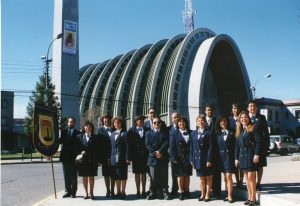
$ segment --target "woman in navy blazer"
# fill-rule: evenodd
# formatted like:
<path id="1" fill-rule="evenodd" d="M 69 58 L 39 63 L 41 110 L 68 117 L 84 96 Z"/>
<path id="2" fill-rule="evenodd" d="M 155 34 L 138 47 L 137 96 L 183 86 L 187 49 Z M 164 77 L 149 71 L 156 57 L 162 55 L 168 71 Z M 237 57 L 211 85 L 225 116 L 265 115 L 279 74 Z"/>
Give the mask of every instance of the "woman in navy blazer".
<path id="1" fill-rule="evenodd" d="M 127 133 L 128 149 L 128 156 L 130 161 L 132 161 L 132 170 L 135 175 L 135 179 L 137 191 L 137 196 L 139 197 L 142 195 L 144 198 L 146 195 L 146 190 L 145 192 L 146 184 L 146 175 L 149 170 L 148 165 L 147 167 L 148 153 L 145 143 L 145 132 L 149 130 L 148 128 L 143 127 L 144 121 L 144 116 L 142 115 L 138 115 L 140 116 L 135 117 L 135 126 L 131 127 L 128 131 Z M 140 193 L 140 186 L 142 182 L 142 193 Z"/>
<path id="2" fill-rule="evenodd" d="M 190 161 L 193 166 L 196 170 L 197 176 L 200 176 L 200 185 L 201 195 L 198 200 L 201 201 L 209 201 L 211 192 L 212 182 L 212 168 L 211 170 L 213 156 L 212 158 L 211 137 L 211 133 L 206 127 L 206 122 L 205 115 L 201 114 L 196 118 L 198 129 L 192 132 L 191 136 L 190 151 Z"/>
<path id="3" fill-rule="evenodd" d="M 217 139 L 219 156 L 218 160 L 220 161 L 218 163 L 220 168 L 224 175 L 224 177 L 225 187 L 228 194 L 226 199 L 225 197 L 225 201 L 229 201 L 229 203 L 233 203 L 232 194 L 232 185 L 233 183 L 232 178 L 232 174 L 234 174 L 236 170 L 235 165 L 235 145 L 236 139 L 233 132 L 229 129 L 229 121 L 227 117 L 223 116 L 221 116 L 218 120 L 216 125 Z"/>
<path id="4" fill-rule="evenodd" d="M 189 197 L 190 195 L 189 189 L 190 181 L 190 177 L 192 174 L 192 167 L 189 156 L 190 154 L 189 149 L 190 151 L 190 143 L 191 137 L 190 132 L 187 128 L 187 119 L 184 117 L 179 117 L 178 122 L 178 127 L 180 127 L 174 131 L 170 136 L 169 151 L 170 149 L 170 160 L 174 163 L 175 177 L 176 175 L 178 180 L 179 194 L 179 199 L 182 200 Z"/>
<path id="5" fill-rule="evenodd" d="M 90 185 L 90 193 L 91 199 L 95 200 L 94 199 L 94 176 L 97 176 L 98 165 L 100 160 L 100 157 L 98 152 L 99 150 L 99 146 L 97 137 L 94 135 L 93 130 L 94 132 L 94 127 L 92 123 L 88 121 L 84 124 L 84 126 L 82 130 L 82 134 L 79 134 L 77 137 L 79 141 L 79 149 L 78 153 L 83 155 L 84 162 L 80 167 L 79 165 L 78 170 L 79 176 L 83 176 L 83 184 L 85 191 L 86 195 L 85 193 L 84 199 L 88 199 L 89 198 L 88 193 L 88 182 Z"/>
<path id="6" fill-rule="evenodd" d="M 128 157 L 128 153 L 127 151 L 128 149 L 126 137 L 126 132 L 122 127 L 122 119 L 119 117 L 114 117 L 112 121 L 113 126 L 115 130 L 115 131 L 112 132 L 111 137 L 111 151 L 110 155 L 111 171 L 111 194 L 113 198 L 115 196 L 114 191 L 114 187 L 116 182 L 117 192 L 117 197 L 122 199 L 126 198 L 126 194 L 125 190 L 127 181 L 128 171 L 128 166 L 129 162 Z"/>
<path id="7" fill-rule="evenodd" d="M 236 131 L 236 135 L 237 139 L 235 150 L 235 159 L 236 165 L 239 165 L 240 169 L 244 171 L 244 179 L 245 177 L 248 193 L 248 200 L 244 203 L 251 206 L 255 205 L 256 197 L 256 172 L 258 169 L 262 148 L 262 142 L 260 134 L 261 133 L 255 132 L 254 127 L 250 120 L 250 118 L 247 112 L 244 111 L 240 113 Z"/>

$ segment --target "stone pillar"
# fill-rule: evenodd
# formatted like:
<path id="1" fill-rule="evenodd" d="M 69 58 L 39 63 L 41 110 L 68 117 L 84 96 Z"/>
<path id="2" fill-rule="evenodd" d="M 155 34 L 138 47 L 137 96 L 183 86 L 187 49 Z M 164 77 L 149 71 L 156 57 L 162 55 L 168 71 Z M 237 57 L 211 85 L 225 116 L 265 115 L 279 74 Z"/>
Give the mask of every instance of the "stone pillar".
<path id="1" fill-rule="evenodd" d="M 63 39 L 58 39 L 54 42 L 53 47 L 52 81 L 55 86 L 55 91 L 59 98 L 60 103 L 62 108 L 62 118 L 72 116 L 77 120 L 76 128 L 79 128 L 80 121 L 79 110 L 79 35 L 79 29 L 78 23 L 79 19 L 78 14 L 78 0 L 55 0 L 54 5 L 54 28 L 53 39 L 57 37 L 58 34 L 63 33 Z"/>

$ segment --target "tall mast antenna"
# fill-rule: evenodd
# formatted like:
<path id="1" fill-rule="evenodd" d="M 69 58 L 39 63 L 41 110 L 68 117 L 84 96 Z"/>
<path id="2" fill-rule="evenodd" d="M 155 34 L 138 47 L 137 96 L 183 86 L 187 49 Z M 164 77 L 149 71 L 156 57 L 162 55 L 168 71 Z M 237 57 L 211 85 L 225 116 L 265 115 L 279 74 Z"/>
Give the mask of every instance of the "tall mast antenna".
<path id="1" fill-rule="evenodd" d="M 188 33 L 194 30 L 194 14 L 196 14 L 196 11 L 193 11 L 192 6 L 192 0 L 185 0 L 185 9 L 182 13 L 184 26 L 185 28 L 185 33 Z"/>

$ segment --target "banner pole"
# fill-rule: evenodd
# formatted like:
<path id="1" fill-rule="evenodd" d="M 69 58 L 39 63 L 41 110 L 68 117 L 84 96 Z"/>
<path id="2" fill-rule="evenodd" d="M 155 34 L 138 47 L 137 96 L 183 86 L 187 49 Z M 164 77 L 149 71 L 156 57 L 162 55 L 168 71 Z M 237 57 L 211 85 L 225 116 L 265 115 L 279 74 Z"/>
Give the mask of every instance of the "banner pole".
<path id="1" fill-rule="evenodd" d="M 55 199 L 57 199 L 56 190 L 55 178 L 54 173 L 53 160 L 51 155 L 50 160 L 51 160 L 52 172 L 53 179 L 54 189 Z"/>

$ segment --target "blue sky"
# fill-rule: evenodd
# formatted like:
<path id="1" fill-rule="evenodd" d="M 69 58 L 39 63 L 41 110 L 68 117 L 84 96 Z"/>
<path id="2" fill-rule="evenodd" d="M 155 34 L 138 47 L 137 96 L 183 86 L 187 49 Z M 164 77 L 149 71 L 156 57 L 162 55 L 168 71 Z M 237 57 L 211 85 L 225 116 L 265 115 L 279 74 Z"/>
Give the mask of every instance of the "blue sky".
<path id="1" fill-rule="evenodd" d="M 256 96 L 273 98 L 282 100 L 300 98 L 299 86 L 300 66 L 300 0 L 253 0 L 249 1 L 243 0 L 193 0 L 193 9 L 198 11 L 195 17 L 195 28 L 208 28 L 218 34 L 224 33 L 232 37 L 241 51 L 251 83 L 267 74 L 272 73 L 271 79 L 263 79 L 258 82 Z M 101 0 L 79 0 L 79 27 L 80 67 L 87 64 L 101 62 L 140 47 L 146 44 L 152 44 L 162 39 L 167 39 L 184 32 L 184 28 L 181 13 L 184 8 L 184 0 L 111 0 L 107 1 Z M 25 117 L 28 98 L 31 94 L 26 92 L 33 90 L 38 78 L 43 72 L 43 63 L 39 57 L 46 54 L 48 46 L 53 37 L 53 17 L 54 5 L 53 0 L 1 0 L 1 89 L 16 91 L 14 117 Z"/>

